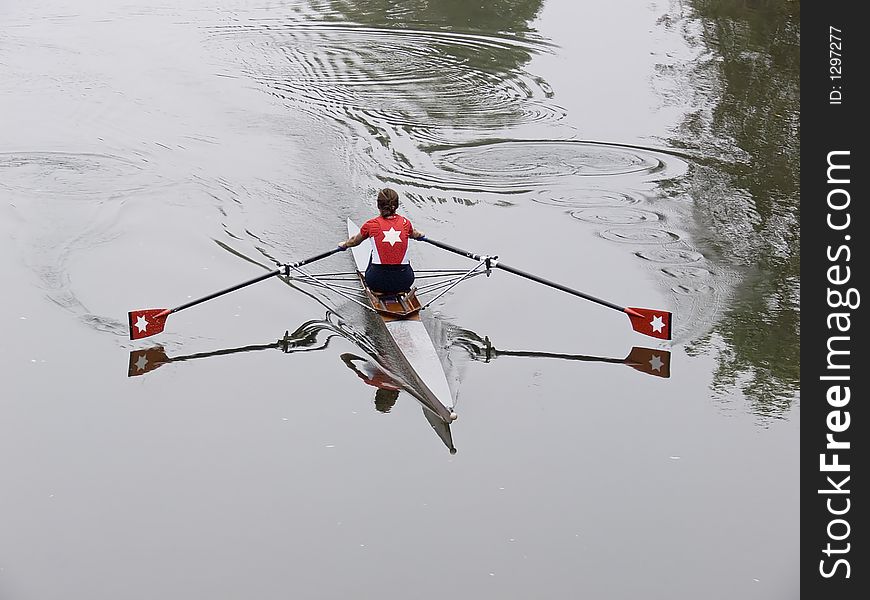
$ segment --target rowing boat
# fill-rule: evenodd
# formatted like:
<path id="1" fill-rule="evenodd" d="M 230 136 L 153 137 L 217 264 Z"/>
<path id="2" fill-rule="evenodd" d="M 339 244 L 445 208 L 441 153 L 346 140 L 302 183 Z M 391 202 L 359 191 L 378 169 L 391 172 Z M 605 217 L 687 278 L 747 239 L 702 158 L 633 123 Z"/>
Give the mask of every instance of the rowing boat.
<path id="1" fill-rule="evenodd" d="M 421 305 L 413 289 L 406 294 L 398 295 L 380 295 L 369 289 L 365 282 L 364 274 L 370 259 L 370 247 L 367 243 L 351 248 L 359 280 L 365 292 L 369 305 L 375 310 L 408 367 L 422 396 L 426 407 L 433 411 L 443 420 L 448 423 L 458 418 L 454 410 L 454 403 L 445 373 L 432 341 L 420 317 Z M 348 235 L 353 236 L 361 230 L 351 219 L 347 219 Z"/>
<path id="2" fill-rule="evenodd" d="M 375 313 L 398 350 L 404 364 L 409 386 L 402 386 L 421 402 L 427 419 L 454 453 L 449 425 L 456 418 L 455 405 L 446 376 L 432 340 L 420 317 L 421 312 L 460 283 L 498 269 L 626 314 L 634 331 L 660 340 L 671 340 L 672 315 L 669 311 L 634 307 L 626 307 L 505 264 L 495 255 L 474 253 L 428 237 L 418 239 L 441 249 L 475 261 L 476 265 L 469 269 L 437 269 L 429 271 L 416 270 L 416 279 L 429 281 L 404 294 L 387 296 L 376 294 L 366 286 L 364 274 L 370 259 L 370 247 L 366 245 L 352 248 L 356 271 L 347 273 L 311 273 L 301 268 L 347 249 L 343 245 L 299 261 L 281 265 L 277 268 L 248 280 L 171 308 L 131 310 L 128 314 L 130 340 L 136 340 L 158 334 L 164 330 L 166 320 L 170 315 L 276 276 L 281 276 L 288 283 L 300 283 L 332 292 Z M 613 361 L 627 364 L 648 372 L 644 362 L 631 354 L 626 358 Z M 649 369 L 661 373 L 661 358 L 652 356 Z M 347 218 L 347 232 L 352 238 L 360 229 Z M 422 305 L 419 298 L 426 294 L 434 294 Z M 600 358 L 577 356 L 578 360 L 600 360 Z M 356 287 L 350 288 L 340 282 L 356 282 Z"/>

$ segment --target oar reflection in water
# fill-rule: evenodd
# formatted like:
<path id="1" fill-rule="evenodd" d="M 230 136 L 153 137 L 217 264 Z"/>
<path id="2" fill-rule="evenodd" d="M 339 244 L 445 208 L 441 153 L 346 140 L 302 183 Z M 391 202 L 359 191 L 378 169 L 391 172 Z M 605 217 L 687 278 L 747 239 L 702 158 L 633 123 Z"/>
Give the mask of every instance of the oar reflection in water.
<path id="1" fill-rule="evenodd" d="M 128 377 L 140 376 L 166 364 L 263 350 L 276 349 L 286 353 L 322 350 L 327 348 L 331 339 L 337 335 L 347 339 L 368 353 L 372 346 L 361 336 L 334 317 L 334 313 L 327 313 L 326 320 L 314 320 L 304 323 L 292 333 L 288 331 L 278 341 L 169 357 L 162 346 L 130 351 Z M 420 402 L 425 417 L 452 455 L 456 453 L 449 425 L 427 406 L 424 396 L 416 392 L 410 384 L 375 361 L 345 352 L 339 358 L 367 384 L 377 388 L 374 401 L 375 408 L 382 413 L 388 413 L 395 404 L 401 392 L 406 392 Z M 320 334 L 325 331 L 330 333 L 320 341 Z"/>
<path id="2" fill-rule="evenodd" d="M 169 357 L 162 346 L 155 346 L 150 348 L 131 351 L 129 360 L 128 377 L 141 375 L 151 371 L 167 363 L 180 362 L 217 356 L 271 349 L 278 349 L 286 353 L 305 351 L 321 350 L 326 348 L 331 338 L 338 334 L 337 326 L 329 321 L 312 320 L 304 323 L 291 334 L 287 331 L 282 338 L 270 343 L 249 345 L 192 354 Z M 318 334 L 325 330 L 332 332 L 323 341 L 318 343 Z"/>
<path id="3" fill-rule="evenodd" d="M 536 351 L 501 350 L 494 347 L 487 336 L 481 337 L 472 331 L 461 329 L 454 337 L 454 345 L 461 347 L 469 354 L 472 359 L 484 362 L 488 362 L 500 356 L 508 356 L 532 358 L 547 358 L 588 362 L 596 362 L 618 364 L 624 364 L 643 373 L 657 377 L 670 378 L 671 352 L 667 350 L 641 347 L 634 346 L 626 357 L 609 357 L 575 354 L 570 354 Z"/>

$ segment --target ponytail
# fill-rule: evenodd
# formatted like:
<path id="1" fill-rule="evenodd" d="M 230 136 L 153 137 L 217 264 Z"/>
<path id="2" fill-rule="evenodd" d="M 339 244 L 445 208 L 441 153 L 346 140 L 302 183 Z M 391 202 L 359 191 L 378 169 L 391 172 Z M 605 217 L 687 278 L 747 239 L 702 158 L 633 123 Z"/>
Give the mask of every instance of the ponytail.
<path id="1" fill-rule="evenodd" d="M 377 206 L 382 216 L 387 217 L 395 214 L 399 203 L 398 193 L 394 190 L 390 188 L 384 188 L 379 191 L 377 198 Z"/>

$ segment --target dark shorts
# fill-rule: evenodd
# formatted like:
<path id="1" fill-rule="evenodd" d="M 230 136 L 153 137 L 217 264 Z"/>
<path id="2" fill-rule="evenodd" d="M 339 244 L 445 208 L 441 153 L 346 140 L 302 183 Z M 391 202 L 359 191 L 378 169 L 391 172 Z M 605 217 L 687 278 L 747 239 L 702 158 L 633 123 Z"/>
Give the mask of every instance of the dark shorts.
<path id="1" fill-rule="evenodd" d="M 367 268 L 365 274 L 365 280 L 370 289 L 376 292 L 383 293 L 395 293 L 408 291 L 414 283 L 415 276 L 412 268 L 410 264 L 392 265 L 383 265 L 370 263 Z"/>

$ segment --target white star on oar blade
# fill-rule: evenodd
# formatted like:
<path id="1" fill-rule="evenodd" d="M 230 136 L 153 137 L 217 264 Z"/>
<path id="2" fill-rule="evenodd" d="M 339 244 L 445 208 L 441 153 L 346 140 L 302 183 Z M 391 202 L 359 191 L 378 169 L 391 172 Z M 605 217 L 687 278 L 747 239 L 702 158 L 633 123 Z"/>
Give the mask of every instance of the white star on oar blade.
<path id="1" fill-rule="evenodd" d="M 400 232 L 391 227 L 391 229 L 384 232 L 384 237 L 382 241 L 386 243 L 390 243 L 391 247 L 397 243 L 401 242 Z"/>
<path id="2" fill-rule="evenodd" d="M 135 363 L 134 363 L 138 371 L 143 371 L 149 362 L 144 354 L 139 356 L 139 357 Z"/>
<path id="3" fill-rule="evenodd" d="M 653 355 L 650 361 L 650 365 L 652 369 L 659 372 L 664 364 L 660 357 L 656 355 Z"/>
<path id="4" fill-rule="evenodd" d="M 655 315 L 650 323 L 652 330 L 657 333 L 661 333 L 665 326 L 665 324 L 661 316 Z"/>
<path id="5" fill-rule="evenodd" d="M 137 319 L 135 326 L 139 331 L 139 333 L 145 332 L 148 328 L 149 324 L 145 317 L 140 315 Z"/>

